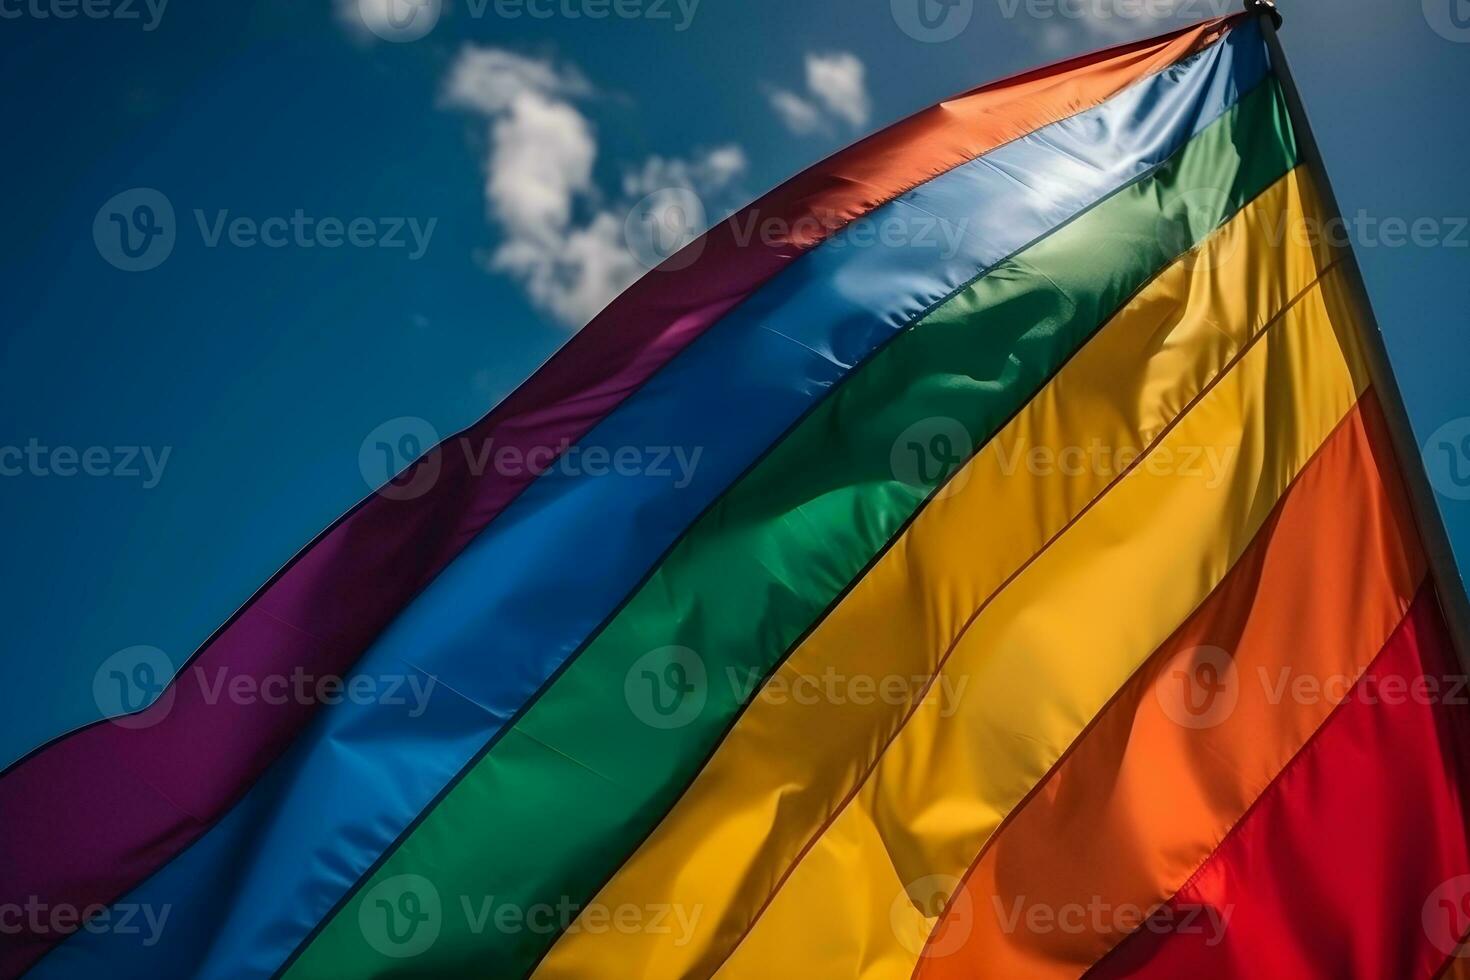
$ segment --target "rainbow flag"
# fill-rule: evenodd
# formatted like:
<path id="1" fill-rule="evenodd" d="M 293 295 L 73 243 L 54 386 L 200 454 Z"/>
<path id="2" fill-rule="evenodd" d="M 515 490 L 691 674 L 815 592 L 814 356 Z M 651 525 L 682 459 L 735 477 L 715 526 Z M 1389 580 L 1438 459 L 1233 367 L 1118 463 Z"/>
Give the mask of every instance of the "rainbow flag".
<path id="1" fill-rule="evenodd" d="M 47 744 L 0 776 L 0 972 L 48 977 L 769 977 L 900 978 L 1143 976 L 1429 977 L 1454 966 L 1470 921 L 1470 717 L 1427 514 L 1395 449 L 1397 394 L 1388 391 L 1350 256 L 1313 231 L 1330 211 L 1267 22 L 1242 14 L 1033 71 L 950 99 L 821 162 L 707 232 L 633 286 L 489 416 L 443 443 L 320 536 L 201 648 L 151 707 Z"/>

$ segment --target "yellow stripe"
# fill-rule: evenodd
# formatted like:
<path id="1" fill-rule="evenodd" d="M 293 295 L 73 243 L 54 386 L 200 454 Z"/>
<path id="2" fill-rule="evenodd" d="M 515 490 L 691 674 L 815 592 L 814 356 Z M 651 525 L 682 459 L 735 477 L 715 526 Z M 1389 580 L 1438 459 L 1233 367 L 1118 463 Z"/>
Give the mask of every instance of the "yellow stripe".
<path id="1" fill-rule="evenodd" d="M 1352 406 L 1367 383 L 1350 318 L 1327 306 L 1341 272 L 1335 267 L 1169 432 L 1152 457 L 1179 459 L 1197 446 L 1233 450 L 1227 476 L 1218 486 L 1174 466 L 1141 466 L 999 596 L 964 636 L 943 672 L 970 682 L 951 717 L 935 702 L 923 703 L 900 732 L 858 794 L 795 869 L 719 976 L 768 979 L 773 966 L 794 975 L 908 978 L 945 899 L 989 835 L 1144 659 L 1155 650 L 1221 580 L 1295 476 Z"/>
<path id="2" fill-rule="evenodd" d="M 674 810 L 597 898 L 596 907 L 673 905 L 680 913 L 669 932 L 570 931 L 537 970 L 537 977 L 593 976 L 599 963 L 615 962 L 632 974 L 656 977 L 706 976 L 719 965 L 804 846 L 856 785 L 908 712 L 915 677 L 928 678 L 976 609 L 1051 538 L 1087 508 L 1115 477 L 1111 466 L 1074 466 L 1076 453 L 1049 466 L 1032 448 L 1102 445 L 1117 450 L 1147 446 L 1264 324 L 1312 281 L 1319 263 L 1303 242 L 1281 232 L 1311 212 L 1308 191 L 1293 172 L 1246 208 L 1191 258 L 1174 265 L 1139 294 L 954 481 L 961 490 L 931 503 L 902 539 L 796 651 L 749 709 Z M 902 698 L 866 695 L 861 678 L 888 679 Z M 822 942 L 808 931 L 802 942 Z"/>

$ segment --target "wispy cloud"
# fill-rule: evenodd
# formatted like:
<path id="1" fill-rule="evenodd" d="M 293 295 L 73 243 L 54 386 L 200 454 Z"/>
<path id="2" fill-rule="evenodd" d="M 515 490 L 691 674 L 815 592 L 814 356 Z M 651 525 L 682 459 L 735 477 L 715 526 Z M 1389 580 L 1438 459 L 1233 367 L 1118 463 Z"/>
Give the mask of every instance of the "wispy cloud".
<path id="1" fill-rule="evenodd" d="M 797 135 L 806 135 L 824 129 L 824 121 L 820 110 L 811 102 L 794 93 L 784 89 L 773 88 L 767 91 L 768 101 L 778 117 L 788 130 Z"/>
<path id="2" fill-rule="evenodd" d="M 786 128 L 796 135 L 833 131 L 833 122 L 841 122 L 854 129 L 864 127 L 871 117 L 871 101 L 866 89 L 864 64 L 852 53 L 837 52 L 825 54 L 808 53 L 805 59 L 806 89 L 804 94 L 777 87 L 769 87 L 766 92 L 768 103 Z"/>
<path id="3" fill-rule="evenodd" d="M 1083 0 L 1079 2 L 1033 5 L 1021 0 L 1000 0 L 1000 13 L 1006 20 L 1015 22 L 1022 32 L 1033 37 L 1044 53 L 1055 56 L 1072 53 L 1080 49 L 1120 43 L 1160 32 L 1170 26 L 1210 16 L 1227 14 L 1239 8 L 1239 4 L 1231 0 L 1158 0 L 1146 3 L 1139 0 Z"/>
<path id="4" fill-rule="evenodd" d="M 865 88 L 865 68 L 861 60 L 851 53 L 834 53 L 826 55 L 808 54 L 806 61 L 807 83 L 810 90 L 827 110 L 856 128 L 868 124 L 871 110 L 870 100 Z"/>
<path id="5" fill-rule="evenodd" d="M 580 97 L 592 94 L 592 85 L 573 66 L 557 66 L 546 60 L 526 57 L 505 49 L 469 47 L 463 49 L 451 68 L 446 84 L 446 98 L 455 103 L 487 113 L 499 112 L 511 107 L 516 98 L 529 90 L 549 96 Z"/>
<path id="6" fill-rule="evenodd" d="M 593 172 L 599 149 L 592 125 L 576 103 L 595 95 L 593 87 L 577 69 L 499 49 L 468 46 L 460 52 L 444 83 L 445 104 L 483 116 L 489 123 L 489 146 L 485 166 L 485 195 L 488 218 L 503 232 L 503 241 L 489 258 L 488 267 L 518 280 L 536 305 L 567 326 L 580 328 L 651 265 L 642 236 L 656 232 L 687 240 L 703 230 L 703 207 L 670 208 L 656 200 L 650 211 L 656 228 L 629 218 L 642 200 L 674 189 L 693 196 L 696 204 L 704 197 L 731 193 L 746 168 L 745 154 L 733 144 L 685 158 L 653 156 L 625 169 L 621 186 L 608 192 L 596 185 Z"/>

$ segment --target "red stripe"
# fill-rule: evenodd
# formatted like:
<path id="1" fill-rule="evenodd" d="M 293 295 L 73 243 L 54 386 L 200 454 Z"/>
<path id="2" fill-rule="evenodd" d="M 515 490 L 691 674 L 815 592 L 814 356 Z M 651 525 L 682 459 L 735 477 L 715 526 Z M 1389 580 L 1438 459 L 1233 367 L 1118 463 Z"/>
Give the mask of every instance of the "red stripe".
<path id="1" fill-rule="evenodd" d="M 1470 815 L 1463 787 L 1470 784 L 1470 710 L 1463 701 L 1462 676 L 1431 588 L 1425 587 L 1399 628 L 1345 702 L 1165 909 L 1087 973 L 1090 978 L 1154 978 L 1268 976 L 1410 980 L 1435 974 L 1470 923 Z"/>

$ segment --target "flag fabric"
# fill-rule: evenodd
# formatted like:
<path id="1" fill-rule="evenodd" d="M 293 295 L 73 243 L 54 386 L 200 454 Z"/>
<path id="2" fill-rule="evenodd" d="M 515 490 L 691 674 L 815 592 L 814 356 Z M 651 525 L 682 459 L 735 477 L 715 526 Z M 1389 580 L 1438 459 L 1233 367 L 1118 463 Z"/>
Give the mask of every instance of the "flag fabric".
<path id="1" fill-rule="evenodd" d="M 46 976 L 944 977 L 1212 976 L 1428 977 L 1454 966 L 1470 924 L 1470 709 L 1363 347 L 1364 329 L 1340 251 L 1317 233 L 1324 213 L 1257 20 L 1237 15 L 1041 69 L 948 100 L 825 160 L 718 225 L 635 284 L 488 417 L 443 444 L 324 533 L 200 649 L 151 709 L 59 738 L 0 775 L 0 901 L 28 911 L 0 925 L 0 971 Z M 229 699 L 221 686 L 305 672 L 370 696 Z M 618 454 L 652 448 L 682 464 L 621 468 Z M 526 466 L 473 465 L 508 448 Z M 422 698 L 387 695 L 409 677 Z"/>

